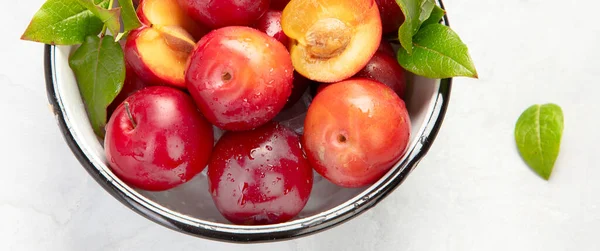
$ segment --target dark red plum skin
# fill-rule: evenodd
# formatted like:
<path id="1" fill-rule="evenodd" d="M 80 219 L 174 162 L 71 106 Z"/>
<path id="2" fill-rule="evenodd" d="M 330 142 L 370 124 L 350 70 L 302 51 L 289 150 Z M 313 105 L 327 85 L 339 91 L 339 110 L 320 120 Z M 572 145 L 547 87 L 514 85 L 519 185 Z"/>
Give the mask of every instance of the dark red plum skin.
<path id="1" fill-rule="evenodd" d="M 373 57 L 361 71 L 354 76 L 359 77 L 368 78 L 383 83 L 389 87 L 402 99 L 404 99 L 406 88 L 406 74 L 404 69 L 400 66 L 395 57 L 390 56 L 384 52 L 377 52 Z"/>
<path id="2" fill-rule="evenodd" d="M 395 0 L 375 0 L 379 8 L 382 24 L 382 30 L 383 34 L 388 34 L 396 32 L 397 33 L 399 28 L 405 20 L 405 16 L 399 6 Z"/>
<path id="3" fill-rule="evenodd" d="M 270 1 L 268 0 L 177 0 L 183 9 L 187 12 L 188 16 L 207 27 L 214 29 L 230 26 L 250 26 L 264 14 L 268 10 Z"/>
<path id="4" fill-rule="evenodd" d="M 292 130 L 274 122 L 265 125 L 251 131 L 235 132 L 230 131 L 225 133 L 216 144 L 210 160 L 208 169 L 209 191 L 218 209 L 225 218 L 235 224 L 252 225 L 274 224 L 288 221 L 297 215 L 305 206 L 311 192 L 313 181 L 313 172 L 301 149 L 299 136 Z"/>

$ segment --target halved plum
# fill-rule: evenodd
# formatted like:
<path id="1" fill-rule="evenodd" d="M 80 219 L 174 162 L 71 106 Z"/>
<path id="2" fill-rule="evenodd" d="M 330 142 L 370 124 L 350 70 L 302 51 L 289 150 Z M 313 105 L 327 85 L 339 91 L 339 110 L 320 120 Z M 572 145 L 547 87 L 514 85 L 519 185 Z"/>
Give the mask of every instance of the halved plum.
<path id="1" fill-rule="evenodd" d="M 166 26 L 154 25 L 150 27 L 145 26 L 135 30 L 128 36 L 124 51 L 126 61 L 140 78 L 147 83 L 154 85 L 168 85 L 180 88 L 185 88 L 185 82 L 184 75 L 186 63 L 189 56 L 195 45 L 195 41 L 193 37 L 182 28 L 175 26 Z"/>
<path id="2" fill-rule="evenodd" d="M 177 26 L 181 27 L 191 34 L 197 41 L 199 39 L 208 32 L 207 28 L 201 26 L 189 17 L 185 13 L 176 0 L 142 0 L 137 10 L 137 14 L 140 19 L 140 21 L 148 26 L 156 25 L 169 26 Z"/>
<path id="3" fill-rule="evenodd" d="M 337 82 L 351 77 L 364 67 L 376 51 L 380 44 L 382 32 L 381 22 L 377 5 L 374 0 L 291 0 L 284 10 L 281 23 L 284 32 L 291 40 L 290 52 L 294 68 L 302 75 L 312 80 L 320 82 Z"/>

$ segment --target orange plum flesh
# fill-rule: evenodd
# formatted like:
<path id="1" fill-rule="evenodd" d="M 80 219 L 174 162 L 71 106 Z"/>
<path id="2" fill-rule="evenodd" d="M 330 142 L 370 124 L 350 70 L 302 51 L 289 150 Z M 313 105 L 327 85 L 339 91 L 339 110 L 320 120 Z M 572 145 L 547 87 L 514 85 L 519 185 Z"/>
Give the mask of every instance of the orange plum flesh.
<path id="1" fill-rule="evenodd" d="M 290 52 L 294 68 L 302 75 L 314 81 L 329 83 L 343 80 L 352 76 L 362 69 L 373 55 L 379 46 L 381 40 L 382 28 L 378 8 L 374 0 L 292 0 L 283 11 L 281 24 L 284 32 L 291 40 Z"/>
<path id="2" fill-rule="evenodd" d="M 178 0 L 142 0 L 137 10 L 137 14 L 141 22 L 149 26 L 153 25 L 174 26 L 178 26 L 183 28 L 193 36 L 197 40 L 207 33 L 208 29 L 201 26 L 187 16 L 183 9 L 179 5 Z"/>
<path id="3" fill-rule="evenodd" d="M 180 88 L 185 88 L 185 83 L 184 74 L 187 60 L 195 45 L 195 41 L 191 35 L 181 28 L 174 26 L 161 26 L 155 25 L 151 27 L 143 27 L 133 31 L 128 37 L 125 47 L 125 58 L 130 66 L 141 79 L 153 85 L 168 85 Z"/>

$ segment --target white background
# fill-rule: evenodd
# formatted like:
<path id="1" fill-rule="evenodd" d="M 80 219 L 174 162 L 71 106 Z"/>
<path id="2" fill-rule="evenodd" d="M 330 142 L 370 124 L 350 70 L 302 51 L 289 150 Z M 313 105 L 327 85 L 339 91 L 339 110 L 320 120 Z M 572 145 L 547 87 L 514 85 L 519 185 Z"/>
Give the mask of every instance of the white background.
<path id="1" fill-rule="evenodd" d="M 4 1 L 0 14 L 3 35 L 0 44 L 0 109 L 2 117 L 0 124 L 0 250 L 288 250 L 600 250 L 600 198 L 599 137 L 600 48 L 599 3 L 594 0 L 563 1 L 553 0 L 447 0 L 446 5 L 453 28 L 468 46 L 479 72 L 480 80 L 455 79 L 450 108 L 441 131 L 430 152 L 402 186 L 380 204 L 366 213 L 342 225 L 319 234 L 287 242 L 252 245 L 235 245 L 204 240 L 177 233 L 151 222 L 131 211 L 107 194 L 81 167 L 66 145 L 47 105 L 42 59 L 43 45 L 18 40 L 31 17 L 42 4 L 42 0 Z M 531 104 L 553 102 L 562 106 L 565 116 L 565 128 L 561 153 L 550 182 L 543 181 L 525 166 L 517 153 L 513 138 L 514 124 L 520 113 Z"/>

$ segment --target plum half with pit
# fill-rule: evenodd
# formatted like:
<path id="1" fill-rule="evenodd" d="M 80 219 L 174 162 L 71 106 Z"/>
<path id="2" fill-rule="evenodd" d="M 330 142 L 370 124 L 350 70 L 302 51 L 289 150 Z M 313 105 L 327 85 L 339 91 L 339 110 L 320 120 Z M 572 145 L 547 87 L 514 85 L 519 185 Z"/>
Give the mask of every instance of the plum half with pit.
<path id="1" fill-rule="evenodd" d="M 188 62 L 186 74 L 186 82 L 188 90 L 196 102 L 199 108 L 211 123 L 224 130 L 250 130 L 266 123 L 275 117 L 282 109 L 291 93 L 293 85 L 293 69 L 289 54 L 285 47 L 275 39 L 253 28 L 237 26 L 230 26 L 212 31 L 201 39 L 198 43 Z"/>
<path id="2" fill-rule="evenodd" d="M 142 23 L 148 26 L 158 25 L 167 26 L 176 26 L 181 27 L 191 34 L 197 41 L 199 39 L 208 32 L 208 29 L 203 27 L 187 16 L 176 0 L 142 0 L 137 10 L 137 15 Z"/>
<path id="3" fill-rule="evenodd" d="M 124 50 L 125 59 L 134 71 L 137 76 L 145 82 L 152 85 L 167 85 L 179 88 L 185 88 L 185 81 L 184 76 L 185 66 L 188 58 L 195 45 L 195 38 L 184 29 L 178 26 L 173 26 L 154 25 L 150 26 L 143 26 L 131 32 L 127 39 Z"/>
<path id="4" fill-rule="evenodd" d="M 303 155 L 298 135 L 290 129 L 274 122 L 271 122 L 254 130 L 239 132 L 226 132 L 216 144 L 208 166 L 209 191 L 220 213 L 227 219 L 236 224 L 253 225 L 272 224 L 284 222 L 293 218 L 302 210 L 307 202 L 312 189 L 313 179 L 312 169 Z"/>
<path id="5" fill-rule="evenodd" d="M 382 32 L 381 22 L 377 5 L 374 0 L 291 0 L 283 11 L 281 23 L 283 31 L 291 39 L 290 53 L 294 68 L 302 75 L 313 81 L 331 83 L 346 79 L 354 75 L 363 68 L 376 51 L 380 44 Z"/>

